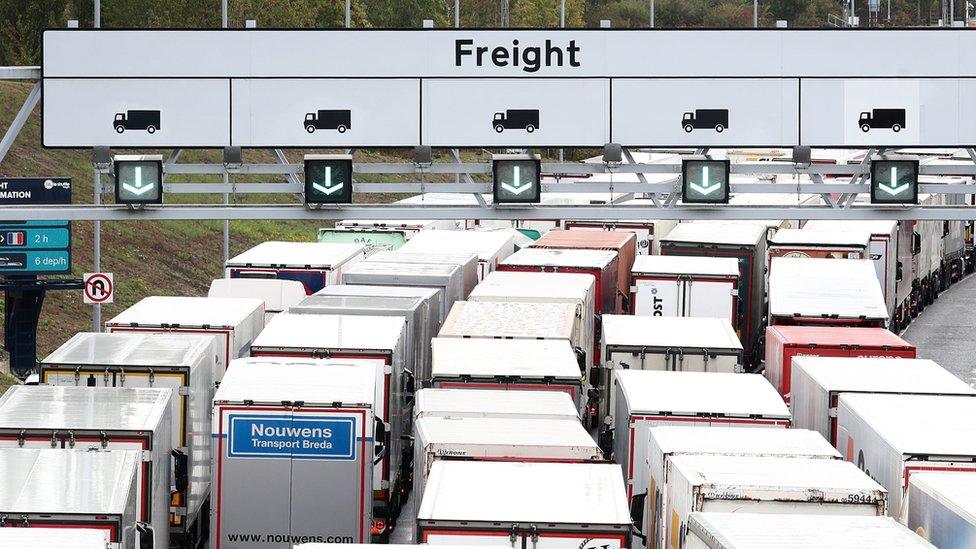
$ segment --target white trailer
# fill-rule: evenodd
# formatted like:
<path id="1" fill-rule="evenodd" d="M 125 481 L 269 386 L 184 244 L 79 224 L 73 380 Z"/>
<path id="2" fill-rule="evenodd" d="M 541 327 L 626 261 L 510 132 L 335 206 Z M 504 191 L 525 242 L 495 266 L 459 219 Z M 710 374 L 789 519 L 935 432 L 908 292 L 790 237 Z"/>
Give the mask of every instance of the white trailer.
<path id="1" fill-rule="evenodd" d="M 414 237 L 422 231 L 441 230 L 453 231 L 459 229 L 459 223 L 454 220 L 341 220 L 334 224 L 336 228 L 357 230 L 378 231 L 403 231 L 408 240 Z"/>
<path id="2" fill-rule="evenodd" d="M 740 274 L 737 259 L 724 257 L 672 256 L 649 255 L 636 257 L 632 272 L 632 285 L 630 289 L 632 314 L 643 316 L 682 317 L 705 317 L 728 319 L 740 333 L 744 328 L 739 311 L 739 296 Z"/>
<path id="3" fill-rule="evenodd" d="M 669 516 L 666 493 L 671 468 L 670 463 L 673 458 L 682 455 L 716 455 L 739 456 L 792 457 L 820 459 L 841 459 L 841 454 L 816 432 L 802 429 L 742 429 L 730 427 L 712 427 L 660 426 L 649 429 L 648 463 L 650 480 L 646 504 L 636 500 L 631 508 L 636 523 L 647 540 L 646 547 L 658 548 L 666 547 L 665 530 L 665 518 Z"/>
<path id="4" fill-rule="evenodd" d="M 968 549 L 976 546 L 976 484 L 976 473 L 917 473 L 910 477 L 907 495 L 908 500 L 907 507 L 906 526 L 941 549 Z"/>
<path id="5" fill-rule="evenodd" d="M 476 254 L 478 258 L 478 281 L 483 280 L 488 273 L 493 272 L 499 262 L 515 252 L 515 241 L 514 236 L 506 232 L 494 231 L 426 231 L 418 234 L 399 249 L 403 253 L 436 254 L 451 253 Z"/>
<path id="6" fill-rule="evenodd" d="M 883 516 L 886 510 L 887 496 L 885 489 L 850 463 L 840 460 L 793 457 L 681 455 L 670 459 L 670 475 L 666 490 L 669 515 L 665 521 L 667 549 L 683 549 L 685 545 L 690 514 L 696 512 L 724 512 L 770 514 L 802 514 L 872 516 Z"/>
<path id="7" fill-rule="evenodd" d="M 819 229 L 806 226 L 801 229 L 781 229 L 769 238 L 767 254 L 770 258 L 779 257 L 814 258 L 855 259 L 868 259 L 871 234 L 865 230 L 841 230 Z"/>
<path id="8" fill-rule="evenodd" d="M 215 395 L 212 434 L 214 442 L 213 465 L 214 487 L 210 542 L 215 549 L 290 548 L 295 540 L 369 543 L 371 528 L 382 531 L 385 527 L 373 513 L 374 460 L 390 449 L 391 432 L 386 429 L 378 408 L 383 392 L 383 380 L 371 364 L 348 361 L 325 364 L 313 359 L 237 359 Z"/>
<path id="9" fill-rule="evenodd" d="M 837 445 L 837 406 L 840 395 L 851 393 L 877 393 L 976 396 L 976 390 L 931 360 L 899 358 L 847 358 L 799 356 L 793 359 L 792 378 L 792 406 L 794 426 L 818 431 L 833 444 Z"/>
<path id="10" fill-rule="evenodd" d="M 967 397 L 919 395 L 858 394 L 840 394 L 838 401 L 837 424 L 837 448 L 851 461 L 875 479 L 889 491 L 890 511 L 892 517 L 903 521 L 905 510 L 904 493 L 913 474 L 930 471 L 961 472 L 976 472 L 976 407 L 976 399 Z"/>
<path id="11" fill-rule="evenodd" d="M 637 239 L 636 252 L 638 256 L 655 255 L 660 255 L 660 240 L 678 223 L 674 220 L 626 220 L 604 221 L 572 220 L 566 220 L 564 224 L 566 230 L 588 230 L 621 231 L 634 233 Z M 627 205 L 634 205 L 635 201 L 627 201 Z"/>
<path id="12" fill-rule="evenodd" d="M 566 340 L 553 340 L 437 337 L 432 340 L 431 386 L 442 389 L 478 389 L 550 391 L 564 392 L 570 395 L 577 410 L 581 410 L 587 404 L 582 381 L 581 359 Z"/>
<path id="13" fill-rule="evenodd" d="M 386 286 L 358 285 L 338 285 L 325 288 L 316 295 L 344 296 L 387 297 L 415 297 L 423 299 L 426 304 L 426 311 L 422 314 L 428 325 L 428 332 L 435 335 L 438 331 L 442 321 L 440 314 L 442 297 L 443 293 L 439 290 L 434 288 Z"/>
<path id="14" fill-rule="evenodd" d="M 462 299 L 465 294 L 462 269 L 456 264 L 406 263 L 397 263 L 373 261 L 365 261 L 357 264 L 343 274 L 343 285 L 354 285 L 406 286 L 432 288 L 441 291 L 440 310 L 440 321 L 443 322 L 455 301 Z"/>
<path id="15" fill-rule="evenodd" d="M 430 388 L 418 390 L 414 410 L 416 420 L 424 417 L 475 418 L 527 418 L 568 420 L 580 422 L 579 412 L 568 393 L 561 392 L 528 390 L 524 391 L 509 391 L 469 389 L 437 389 Z"/>
<path id="16" fill-rule="evenodd" d="M 431 468 L 435 462 L 440 460 L 463 461 L 565 462 L 581 463 L 603 461 L 603 455 L 591 436 L 579 422 L 556 419 L 524 418 L 423 417 L 415 423 L 414 489 L 413 497 L 422 498 L 424 487 Z"/>
<path id="17" fill-rule="evenodd" d="M 265 322 L 269 321 L 271 317 L 302 301 L 307 295 L 303 283 L 291 280 L 234 278 L 236 279 L 223 278 L 212 281 L 207 297 L 228 298 L 254 298 L 264 300 L 265 310 Z"/>
<path id="18" fill-rule="evenodd" d="M 166 296 L 151 296 L 141 300 L 104 324 L 108 332 L 170 333 L 209 334 L 219 337 L 222 351 L 221 359 L 214 369 L 213 376 L 215 382 L 219 383 L 227 366 L 232 359 L 248 356 L 252 342 L 265 326 L 264 302 L 258 299 L 242 298 L 176 297 Z"/>
<path id="19" fill-rule="evenodd" d="M 478 274 L 479 270 L 478 255 L 472 252 L 444 252 L 438 253 L 430 252 L 424 253 L 418 252 L 379 250 L 369 255 L 366 261 L 387 263 L 424 264 L 432 264 L 455 265 L 459 267 L 461 271 L 462 286 L 457 294 L 456 299 L 465 299 L 472 289 L 477 285 L 479 278 Z"/>
<path id="20" fill-rule="evenodd" d="M 40 527 L 26 528 L 0 527 L 0 547 L 40 549 L 112 549 L 114 543 L 108 531 L 96 530 L 86 530 L 83 526 L 59 528 L 46 527 L 42 524 Z M 128 543 L 135 544 L 135 539 Z"/>
<path id="21" fill-rule="evenodd" d="M 585 356 L 587 349 L 583 347 L 583 336 L 576 321 L 580 306 L 566 303 L 494 302 L 460 301 L 455 303 L 437 335 L 441 338 L 475 338 L 568 341 L 579 354 Z"/>
<path id="22" fill-rule="evenodd" d="M 631 527 L 619 467 L 612 464 L 481 462 L 439 460 L 433 465 L 418 513 L 416 540 L 433 545 L 452 544 L 503 545 L 515 548 L 532 546 L 537 549 L 624 549 L 630 547 Z"/>
<path id="23" fill-rule="evenodd" d="M 0 399 L 0 448 L 58 448 L 67 451 L 78 449 L 136 450 L 140 458 L 136 481 L 136 520 L 150 524 L 154 532 L 155 549 L 169 549 L 170 487 L 182 479 L 171 478 L 171 463 L 173 418 L 171 412 L 172 389 L 30 386 L 14 385 Z M 56 478 L 65 479 L 64 469 Z"/>
<path id="24" fill-rule="evenodd" d="M 887 517 L 785 514 L 723 513 L 694 513 L 690 516 L 685 548 L 690 549 L 806 549 L 814 547 L 837 549 L 934 549 L 934 547 L 894 520 Z"/>
<path id="25" fill-rule="evenodd" d="M 770 264 L 769 289 L 769 325 L 830 325 L 876 327 L 885 327 L 889 318 L 882 291 L 871 262 L 865 260 L 780 257 L 773 257 Z"/>
<path id="26" fill-rule="evenodd" d="M 222 358 L 218 337 L 209 335 L 118 333 L 78 333 L 40 363 L 40 383 L 58 386 L 170 388 L 174 394 L 171 403 L 172 430 L 172 458 L 176 489 L 169 502 L 171 535 L 189 546 L 206 537 L 200 518 L 209 514 L 210 472 L 210 453 L 209 428 L 214 387 L 212 376 L 214 364 Z"/>
<path id="27" fill-rule="evenodd" d="M 6 449 L 0 449 L 0 460 L 4 476 L 0 486 L 0 547 L 42 549 L 89 548 L 88 537 L 107 539 L 112 545 L 102 542 L 100 549 L 114 548 L 125 549 L 163 547 L 155 538 L 157 534 L 151 526 L 138 518 L 137 473 L 140 464 L 139 451 L 68 451 L 53 449 Z M 85 533 L 58 545 L 55 531 L 65 534 L 82 528 Z M 41 542 L 46 532 L 51 532 L 47 546 Z"/>
<path id="28" fill-rule="evenodd" d="M 415 387 L 412 373 L 405 369 L 405 323 L 402 317 L 332 315 L 315 315 L 283 313 L 276 316 L 254 342 L 251 356 L 281 358 L 332 358 L 339 362 L 322 362 L 318 364 L 327 367 L 333 363 L 353 361 L 372 365 L 382 379 L 383 392 L 375 405 L 377 414 L 390 434 L 390 444 L 380 459 L 374 464 L 373 483 L 376 505 L 375 516 L 385 520 L 396 516 L 401 504 L 401 497 L 408 490 L 409 462 L 412 457 L 412 449 L 402 438 L 411 432 L 410 426 L 412 421 L 411 398 Z"/>
<path id="29" fill-rule="evenodd" d="M 293 280 L 303 283 L 307 294 L 315 293 L 325 286 L 340 283 L 342 272 L 365 257 L 365 248 L 362 244 L 354 243 L 286 242 L 269 241 L 257 245 L 246 251 L 228 260 L 225 264 L 226 278 L 251 278 Z"/>
<path id="30" fill-rule="evenodd" d="M 614 461 L 622 466 L 629 499 L 647 492 L 649 482 L 647 466 L 648 430 L 652 427 L 666 425 L 684 425 L 698 427 L 720 426 L 756 428 L 789 428 L 791 416 L 783 400 L 767 380 L 760 375 L 710 372 L 679 372 L 619 370 L 614 377 L 615 406 L 613 415 L 605 422 L 614 428 L 601 435 L 601 446 L 606 451 L 612 443 Z"/>

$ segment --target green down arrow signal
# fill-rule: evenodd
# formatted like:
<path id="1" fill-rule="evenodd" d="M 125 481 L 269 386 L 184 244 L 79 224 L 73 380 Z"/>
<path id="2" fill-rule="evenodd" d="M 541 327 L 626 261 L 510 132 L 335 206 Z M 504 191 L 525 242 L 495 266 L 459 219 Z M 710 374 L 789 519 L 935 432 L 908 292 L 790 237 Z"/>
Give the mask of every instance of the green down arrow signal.
<path id="1" fill-rule="evenodd" d="M 910 183 L 905 183 L 901 185 L 897 185 L 898 178 L 897 177 L 897 167 L 892 166 L 890 170 L 890 181 L 887 185 L 882 182 L 878 185 L 879 190 L 883 191 L 892 196 L 896 196 L 909 187 Z"/>
<path id="2" fill-rule="evenodd" d="M 340 190 L 345 185 L 341 182 L 331 186 L 331 166 L 325 166 L 325 186 L 313 182 L 312 187 L 317 191 L 326 195 L 330 195 Z"/>
<path id="3" fill-rule="evenodd" d="M 517 166 L 513 166 L 513 178 L 514 180 L 512 185 L 502 182 L 501 187 L 516 196 L 521 194 L 528 190 L 531 186 L 530 182 L 520 183 L 520 167 L 516 165 Z"/>
<path id="4" fill-rule="evenodd" d="M 154 183 L 143 184 L 142 175 L 142 166 L 134 166 L 134 176 L 135 180 L 133 185 L 126 183 L 122 184 L 123 189 L 126 190 L 136 196 L 140 196 L 146 194 L 154 188 Z"/>
<path id="5" fill-rule="evenodd" d="M 717 182 L 711 185 L 708 184 L 709 166 L 702 166 L 702 184 L 689 183 L 689 187 L 701 194 L 701 195 L 706 196 L 711 194 L 721 188 L 721 184 Z"/>

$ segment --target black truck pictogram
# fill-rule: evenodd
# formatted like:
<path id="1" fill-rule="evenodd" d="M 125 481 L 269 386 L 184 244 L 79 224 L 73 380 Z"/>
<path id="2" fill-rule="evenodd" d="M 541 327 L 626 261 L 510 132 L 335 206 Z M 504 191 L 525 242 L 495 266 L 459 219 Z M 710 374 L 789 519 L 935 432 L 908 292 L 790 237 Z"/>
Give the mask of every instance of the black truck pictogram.
<path id="1" fill-rule="evenodd" d="M 729 109 L 697 109 L 693 112 L 684 112 L 681 123 L 685 132 L 689 133 L 696 129 L 713 129 L 719 134 L 729 127 Z"/>
<path id="2" fill-rule="evenodd" d="M 901 109 L 882 108 L 869 111 L 861 112 L 859 116 L 858 123 L 861 130 L 866 133 L 873 129 L 890 129 L 895 132 L 898 132 L 905 127 L 906 115 L 906 109 Z"/>
<path id="3" fill-rule="evenodd" d="M 340 133 L 344 133 L 351 128 L 351 111 L 342 109 L 324 110 L 319 109 L 315 112 L 306 113 L 304 121 L 304 128 L 309 133 L 314 133 L 316 129 L 329 130 L 336 130 Z"/>
<path id="4" fill-rule="evenodd" d="M 529 133 L 533 132 L 539 128 L 539 123 L 540 111 L 537 109 L 509 109 L 504 112 L 497 112 L 493 114 L 492 125 L 496 132 L 500 133 L 507 129 L 522 129 Z"/>
<path id="5" fill-rule="evenodd" d="M 115 131 L 120 134 L 127 130 L 143 130 L 151 134 L 160 129 L 160 110 L 127 110 L 129 111 L 116 113 L 113 123 Z"/>

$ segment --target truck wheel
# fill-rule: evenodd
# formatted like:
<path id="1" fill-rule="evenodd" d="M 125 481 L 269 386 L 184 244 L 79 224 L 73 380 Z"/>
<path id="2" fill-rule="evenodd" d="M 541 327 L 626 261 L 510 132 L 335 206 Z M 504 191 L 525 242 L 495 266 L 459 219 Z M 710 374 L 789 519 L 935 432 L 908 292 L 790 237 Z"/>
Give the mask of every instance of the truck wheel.
<path id="1" fill-rule="evenodd" d="M 347 129 L 348 128 L 344 125 L 340 125 L 337 127 L 337 131 L 340 133 L 345 133 L 345 132 Z"/>
<path id="2" fill-rule="evenodd" d="M 719 133 L 721 133 L 723 132 L 725 128 L 722 124 L 719 124 L 715 126 L 715 131 Z"/>
<path id="3" fill-rule="evenodd" d="M 118 125 L 115 129 L 117 133 L 122 134 L 125 130 L 124 126 Z"/>
<path id="4" fill-rule="evenodd" d="M 498 125 L 494 126 L 494 128 L 497 133 L 502 133 L 504 129 L 505 128 L 501 125 Z"/>
<path id="5" fill-rule="evenodd" d="M 528 125 L 525 129 L 528 133 L 532 133 L 535 131 L 535 127 L 532 125 Z"/>
<path id="6" fill-rule="evenodd" d="M 685 124 L 683 128 L 686 133 L 691 133 L 693 130 L 693 126 L 689 124 Z"/>
<path id="7" fill-rule="evenodd" d="M 157 129 L 153 126 L 151 125 L 147 127 L 146 130 L 149 134 L 154 134 L 156 130 Z"/>
<path id="8" fill-rule="evenodd" d="M 870 130 L 870 126 L 867 124 L 862 124 L 860 127 L 863 133 L 864 132 L 866 133 Z"/>
<path id="9" fill-rule="evenodd" d="M 895 132 L 900 132 L 901 128 L 902 127 L 898 124 L 894 124 L 891 129 Z"/>
<path id="10" fill-rule="evenodd" d="M 312 133 L 314 133 L 315 129 L 316 128 L 312 125 L 309 125 L 305 127 L 306 131 L 311 134 Z"/>

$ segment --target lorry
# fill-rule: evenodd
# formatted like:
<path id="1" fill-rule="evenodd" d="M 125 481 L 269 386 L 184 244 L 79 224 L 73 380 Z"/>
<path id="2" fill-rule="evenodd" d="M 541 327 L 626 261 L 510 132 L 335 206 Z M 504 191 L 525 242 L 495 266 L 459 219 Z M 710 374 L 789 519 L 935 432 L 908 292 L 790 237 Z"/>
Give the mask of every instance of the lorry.
<path id="1" fill-rule="evenodd" d="M 897 133 L 906 126 L 906 109 L 902 108 L 876 108 L 869 111 L 864 111 L 860 113 L 858 120 L 858 125 L 862 132 L 866 133 L 873 129 L 889 129 Z"/>
<path id="2" fill-rule="evenodd" d="M 401 248 L 401 252 L 419 254 L 440 254 L 451 253 L 474 254 L 478 257 L 478 282 L 482 281 L 490 272 L 494 271 L 500 261 L 515 252 L 515 239 L 512 234 L 500 231 L 475 231 L 471 230 L 457 231 L 432 230 L 420 232 Z"/>
<path id="3" fill-rule="evenodd" d="M 273 279 L 223 278 L 212 280 L 207 297 L 230 298 L 254 298 L 264 300 L 265 312 L 265 324 L 276 314 L 282 312 L 291 306 L 297 304 L 307 297 L 304 285 L 298 281 Z"/>
<path id="4" fill-rule="evenodd" d="M 337 228 L 319 228 L 317 235 L 317 242 L 322 243 L 349 244 L 359 244 L 365 246 L 368 253 L 378 250 L 398 250 L 407 240 L 406 232 L 397 230 L 346 228 L 335 227 Z"/>
<path id="5" fill-rule="evenodd" d="M 870 257 L 869 253 L 871 234 L 865 230 L 835 230 L 810 228 L 806 226 L 801 229 L 795 229 L 787 228 L 778 230 L 769 238 L 768 251 L 769 258 L 780 257 L 794 257 L 848 259 L 866 259 Z"/>
<path id="6" fill-rule="evenodd" d="M 120 450 L 134 450 L 138 452 L 135 495 L 135 520 L 151 525 L 155 549 L 169 549 L 170 486 L 182 487 L 188 482 L 189 470 L 171 469 L 173 419 L 171 412 L 172 389 L 93 387 L 67 387 L 14 385 L 0 398 L 0 448 L 58 448 L 61 452 L 72 453 L 76 450 L 110 450 L 113 454 Z M 80 472 L 74 469 L 63 469 L 48 475 L 46 480 L 59 479 L 55 484 L 61 487 Z M 82 493 L 93 494 L 86 486 Z"/>
<path id="7" fill-rule="evenodd" d="M 613 460 L 622 466 L 629 502 L 646 494 L 649 484 L 647 462 L 649 428 L 665 425 L 684 425 L 696 427 L 723 426 L 742 428 L 789 428 L 791 423 L 790 412 L 777 393 L 761 375 L 751 374 L 708 372 L 679 372 L 619 370 L 614 377 L 615 407 L 607 423 L 612 429 L 601 434 L 600 443 L 605 452 L 612 447 Z"/>
<path id="8" fill-rule="evenodd" d="M 254 341 L 251 350 L 251 357 L 330 359 L 340 362 L 318 362 L 323 367 L 329 367 L 333 364 L 350 362 L 370 364 L 382 379 L 382 390 L 374 406 L 390 437 L 390 443 L 378 460 L 374 463 L 373 482 L 374 518 L 391 527 L 409 487 L 408 481 L 412 451 L 408 441 L 403 438 L 410 433 L 412 396 L 415 384 L 413 373 L 406 369 L 407 353 L 405 346 L 405 322 L 402 317 L 283 313 L 276 316 Z"/>
<path id="9" fill-rule="evenodd" d="M 438 337 L 432 340 L 431 386 L 444 389 L 484 389 L 507 390 L 560 391 L 570 395 L 578 412 L 588 403 L 583 384 L 579 357 L 566 340 L 469 338 Z"/>
<path id="10" fill-rule="evenodd" d="M 738 297 L 739 301 L 738 320 L 732 325 L 740 327 L 739 334 L 743 347 L 744 363 L 752 367 L 757 367 L 762 357 L 762 330 L 765 320 L 765 274 L 767 230 L 765 226 L 744 222 L 709 223 L 699 222 L 680 223 L 663 238 L 661 245 L 661 254 L 665 256 L 696 256 L 734 258 L 738 261 L 739 269 Z"/>
<path id="11" fill-rule="evenodd" d="M 340 283 L 343 272 L 365 257 L 365 245 L 353 243 L 342 244 L 311 242 L 283 242 L 270 241 L 261 243 L 225 262 L 226 278 L 249 278 L 294 280 L 303 283 L 307 295 L 313 294 L 325 286 Z"/>
<path id="12" fill-rule="evenodd" d="M 327 365 L 316 359 L 283 357 L 237 359 L 213 398 L 213 485 L 210 545 L 216 549 L 291 549 L 293 541 L 341 540 L 350 543 L 366 543 L 386 529 L 385 519 L 375 515 L 371 503 L 375 482 L 373 462 L 387 452 L 394 435 L 385 425 L 380 408 L 384 382 L 373 365 L 355 360 L 333 359 Z"/>
<path id="13" fill-rule="evenodd" d="M 766 353 L 764 375 L 780 393 L 789 405 L 791 398 L 791 380 L 793 359 L 802 356 L 845 357 L 885 357 L 916 358 L 916 347 L 890 331 L 883 328 L 872 328 L 829 326 L 769 326 L 766 331 Z"/>
<path id="14" fill-rule="evenodd" d="M 818 433 L 803 429 L 742 429 L 730 427 L 709 427 L 661 426 L 649 429 L 648 464 L 650 480 L 646 503 L 639 500 L 632 505 L 632 513 L 635 523 L 643 534 L 644 546 L 655 549 L 666 547 L 665 530 L 665 518 L 669 516 L 665 497 L 673 458 L 683 455 L 757 456 L 772 457 L 796 457 L 822 459 L 842 459 L 841 454 Z"/>
<path id="15" fill-rule="evenodd" d="M 686 133 L 690 133 L 695 129 L 714 129 L 717 133 L 721 133 L 729 127 L 729 109 L 696 109 L 695 111 L 683 113 L 681 124 Z"/>
<path id="16" fill-rule="evenodd" d="M 598 319 L 601 313 L 614 314 L 617 308 L 617 277 L 619 270 L 619 256 L 616 252 L 603 250 L 555 249 L 550 249 L 530 247 L 520 250 L 502 261 L 498 267 L 499 271 L 517 271 L 557 273 L 577 273 L 588 274 L 594 278 L 597 299 L 594 312 Z"/>
<path id="17" fill-rule="evenodd" d="M 351 111 L 348 109 L 319 109 L 318 111 L 306 113 L 303 125 L 308 133 L 314 133 L 316 129 L 335 130 L 340 133 L 344 133 L 351 128 Z"/>
<path id="18" fill-rule="evenodd" d="M 540 549 L 625 549 L 630 547 L 631 527 L 619 466 L 612 464 L 562 463 L 476 462 L 441 460 L 433 463 L 417 518 L 417 542 L 431 545 L 448 544 L 509 545 L 513 547 L 534 547 Z"/>
<path id="19" fill-rule="evenodd" d="M 912 475 L 921 472 L 971 473 L 976 471 L 976 425 L 972 420 L 976 411 L 976 400 L 970 396 L 949 396 L 845 393 L 839 395 L 837 407 L 837 447 L 846 457 L 888 490 L 891 516 L 904 522 L 905 505 L 904 494 Z"/>
<path id="20" fill-rule="evenodd" d="M 631 314 L 642 316 L 669 317 L 696 317 L 721 318 L 729 320 L 739 335 L 744 330 L 739 313 L 739 293 L 740 275 L 737 261 L 731 258 L 647 255 L 637 257 L 632 270 L 632 283 L 630 290 Z"/>
<path id="21" fill-rule="evenodd" d="M 819 546 L 840 549 L 871 549 L 882 547 L 889 549 L 934 549 L 934 547 L 893 519 L 885 517 L 815 515 L 801 514 L 768 514 L 707 512 L 703 513 L 692 513 L 689 518 L 686 549 L 751 549 L 762 547 L 789 549 L 806 549 L 814 539 Z"/>
<path id="22" fill-rule="evenodd" d="M 113 122 L 113 126 L 116 132 L 121 134 L 128 130 L 144 130 L 150 134 L 154 134 L 157 130 L 161 129 L 160 120 L 160 110 L 127 110 L 129 111 L 116 113 Z"/>
<path id="23" fill-rule="evenodd" d="M 495 112 L 492 118 L 492 126 L 496 132 L 501 133 L 506 129 L 524 129 L 527 133 L 532 133 L 539 128 L 539 109 L 509 109 L 503 112 Z"/>
<path id="24" fill-rule="evenodd" d="M 886 328 L 889 318 L 883 295 L 872 264 L 869 260 L 775 257 L 770 262 L 768 310 L 770 325 L 821 325 Z"/>
<path id="25" fill-rule="evenodd" d="M 170 538 L 177 546 L 194 547 L 208 534 L 204 525 L 209 514 L 210 474 L 210 449 L 208 426 L 211 420 L 211 403 L 214 391 L 213 374 L 214 364 L 223 357 L 217 336 L 210 335 L 121 333 L 82 333 L 77 334 L 40 362 L 39 381 L 43 384 L 61 386 L 170 388 L 172 392 L 170 416 L 173 420 L 171 458 L 173 469 L 186 477 L 177 483 L 169 503 Z"/>
<path id="26" fill-rule="evenodd" d="M 427 311 L 421 314 L 428 324 L 428 333 L 436 334 L 441 324 L 442 320 L 440 316 L 442 292 L 434 288 L 362 285 L 341 285 L 331 286 L 319 291 L 316 295 L 341 296 L 388 297 L 411 297 L 423 299 Z"/>
<path id="27" fill-rule="evenodd" d="M 434 463 L 441 460 L 458 461 L 485 461 L 583 463 L 603 461 L 603 455 L 591 436 L 579 422 L 555 419 L 525 418 L 423 417 L 416 422 L 414 428 L 414 497 L 421 501 L 426 480 Z"/>
<path id="28" fill-rule="evenodd" d="M 91 451 L 85 452 L 45 448 L 1 448 L 0 461 L 3 465 L 4 479 L 0 486 L 0 547 L 41 549 L 88 548 L 87 537 L 107 538 L 112 545 L 101 544 L 100 548 L 147 549 L 163 547 L 157 540 L 153 526 L 138 518 L 137 471 L 140 466 L 139 452 L 131 450 Z M 59 532 L 63 534 L 78 530 L 86 533 L 71 538 L 67 544 L 42 545 L 39 540 L 49 533 L 49 539 Z"/>
<path id="29" fill-rule="evenodd" d="M 419 264 L 438 264 L 455 265 L 460 268 L 462 282 L 461 287 L 456 295 L 456 299 L 465 299 L 479 282 L 478 274 L 479 264 L 477 254 L 466 252 L 452 252 L 444 251 L 440 253 L 431 252 L 419 253 L 402 250 L 391 251 L 385 250 L 378 250 L 368 256 L 367 261 L 373 262 Z"/>
<path id="30" fill-rule="evenodd" d="M 660 255 L 660 240 L 678 223 L 673 220 L 626 220 L 604 221 L 576 220 L 566 220 L 563 227 L 568 230 L 587 230 L 624 231 L 634 233 L 637 239 L 636 252 L 638 256 L 647 255 Z"/>
<path id="31" fill-rule="evenodd" d="M 906 358 L 846 358 L 801 356 L 794 359 L 792 374 L 794 426 L 818 431 L 834 445 L 838 444 L 837 431 L 838 401 L 841 395 L 856 393 L 887 394 L 920 394 L 931 395 L 976 396 L 976 390 L 960 379 L 931 360 Z"/>
<path id="32" fill-rule="evenodd" d="M 842 460 L 795 457 L 733 456 L 709 455 L 681 455 L 670 459 L 669 481 L 666 489 L 669 515 L 665 521 L 667 549 L 683 549 L 687 547 L 688 519 L 693 512 L 725 512 L 767 514 L 842 515 L 875 517 L 884 516 L 888 502 L 886 490 L 852 464 Z"/>
<path id="33" fill-rule="evenodd" d="M 541 390 L 507 391 L 487 389 L 440 389 L 429 388 L 417 390 L 414 408 L 415 419 L 426 417 L 453 417 L 460 418 L 469 417 L 482 418 L 486 417 L 511 418 L 556 419 L 580 422 L 580 413 L 568 393 Z"/>
<path id="34" fill-rule="evenodd" d="M 402 263 L 371 261 L 364 261 L 352 267 L 344 273 L 342 283 L 346 285 L 358 285 L 407 286 L 439 289 L 441 295 L 439 316 L 440 322 L 444 321 L 454 302 L 463 298 L 465 294 L 462 268 L 456 264 Z"/>
<path id="35" fill-rule="evenodd" d="M 222 353 L 214 368 L 213 381 L 219 383 L 228 364 L 235 358 L 248 356 L 252 342 L 265 326 L 264 302 L 259 299 L 162 296 L 150 296 L 141 300 L 104 324 L 107 332 L 114 333 L 170 333 L 209 334 L 218 337 Z"/>
<path id="36" fill-rule="evenodd" d="M 976 474 L 923 472 L 912 475 L 909 480 L 906 525 L 917 534 L 941 549 L 965 549 L 976 545 L 976 501 L 972 498 L 976 491 Z"/>

